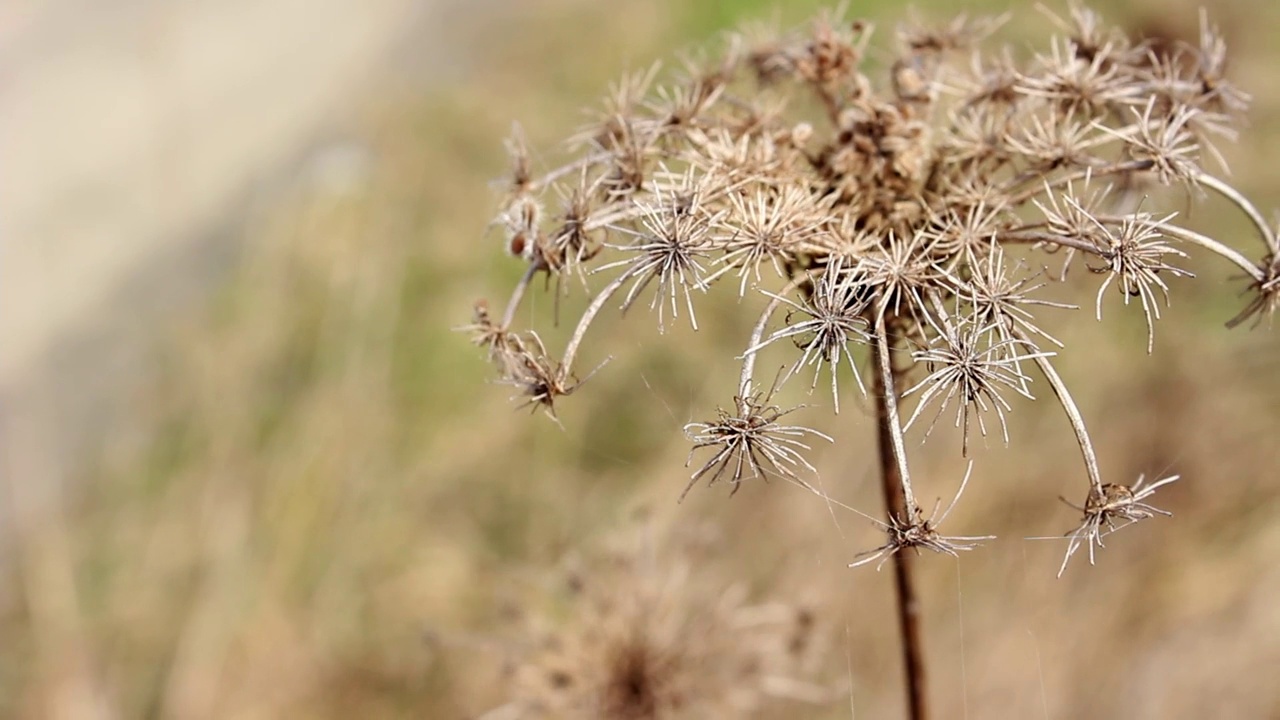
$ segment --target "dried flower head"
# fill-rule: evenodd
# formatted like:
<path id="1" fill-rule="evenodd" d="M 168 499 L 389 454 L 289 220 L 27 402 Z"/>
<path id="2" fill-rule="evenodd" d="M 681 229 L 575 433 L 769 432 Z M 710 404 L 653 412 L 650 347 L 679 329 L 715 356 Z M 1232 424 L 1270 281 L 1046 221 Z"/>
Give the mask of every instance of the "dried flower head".
<path id="1" fill-rule="evenodd" d="M 716 717 L 752 718 L 772 705 L 823 705 L 836 698 L 830 688 L 808 680 L 825 651 L 818 617 L 813 608 L 790 602 L 752 602 L 744 585 L 723 586 L 709 573 L 694 571 L 689 550 L 676 543 L 629 542 L 617 552 L 580 563 L 554 613 L 542 619 L 542 637 L 518 658 L 511 687 L 512 701 L 481 716 L 487 720 L 543 718 L 562 720 L 673 720 Z"/>
<path id="2" fill-rule="evenodd" d="M 1062 498 L 1063 502 L 1083 513 L 1079 527 L 1067 534 L 1068 548 L 1058 573 L 1059 578 L 1063 574 L 1070 559 L 1082 545 L 1087 545 L 1090 564 L 1095 563 L 1095 548 L 1105 548 L 1102 538 L 1139 521 L 1157 516 L 1172 516 L 1171 512 L 1160 509 L 1145 502 L 1159 488 L 1178 480 L 1180 476 L 1174 475 L 1148 485 L 1144 485 L 1145 476 L 1140 476 L 1132 486 L 1109 483 L 1091 489 L 1083 506 L 1078 506 Z"/>
<path id="3" fill-rule="evenodd" d="M 1252 298 L 1243 310 L 1228 323 L 1228 327 L 1235 327 L 1253 317 L 1255 326 L 1265 318 L 1270 322 L 1280 305 L 1280 255 L 1274 255 L 1264 261 L 1265 271 L 1253 279 L 1253 283 L 1246 292 L 1252 293 Z"/>
<path id="4" fill-rule="evenodd" d="M 680 497 L 681 501 L 700 479 L 709 474 L 711 484 L 725 477 L 732 487 L 730 494 L 735 494 L 744 480 L 756 478 L 767 480 L 770 475 L 783 477 L 812 491 L 811 486 L 798 476 L 796 471 L 802 467 L 811 472 L 817 472 L 800 452 L 812 450 L 803 438 L 810 436 L 832 441 L 830 437 L 820 432 L 802 426 L 781 424 L 778 420 L 801 408 L 795 407 L 785 410 L 770 404 L 772 391 L 767 394 L 747 387 L 735 399 L 735 412 L 719 409 L 717 421 L 688 423 L 684 431 L 693 445 L 686 465 L 691 464 L 694 453 L 703 448 L 714 448 L 713 454 L 691 477 Z"/>
<path id="5" fill-rule="evenodd" d="M 626 268 L 621 276 L 631 283 L 623 302 L 623 309 L 628 309 L 645 288 L 656 281 L 656 288 L 650 308 L 657 311 L 660 330 L 664 328 L 664 309 L 668 303 L 673 316 L 679 316 L 678 296 L 682 293 L 693 329 L 698 328 L 693 306 L 692 291 L 705 291 L 707 271 L 700 261 L 710 254 L 710 231 L 722 213 L 710 211 L 705 201 L 709 192 L 706 174 L 699 179 L 688 173 L 679 185 L 663 192 L 654 202 L 638 200 L 636 204 L 642 227 L 638 230 L 616 225 L 610 228 L 634 239 L 630 244 L 608 246 L 633 254 L 632 258 L 617 261 L 598 267 L 598 271 L 621 267 Z"/>
<path id="6" fill-rule="evenodd" d="M 1033 347 L 1030 342 L 1019 338 L 999 338 L 992 335 L 996 325 L 981 326 L 966 323 L 948 328 L 937 336 L 933 346 L 914 353 L 912 358 L 918 363 L 924 363 L 929 374 L 903 393 L 903 398 L 921 391 L 917 407 L 903 429 L 910 428 L 926 407 L 934 400 L 938 400 L 938 409 L 925 436 L 931 432 L 936 421 L 954 400 L 958 405 L 954 426 L 963 428 L 963 454 L 967 454 L 971 414 L 976 417 L 981 434 L 985 437 L 987 432 L 983 414 L 994 410 L 998 418 L 1004 443 L 1009 443 L 1006 415 L 1013 408 L 1002 395 L 1002 390 L 1010 390 L 1029 399 L 1034 399 L 1027 388 L 1030 378 L 1022 373 L 1019 365 L 1022 361 L 1053 356 L 1053 352 L 1028 352 L 1026 348 Z"/>
<path id="7" fill-rule="evenodd" d="M 1171 277 L 1193 277 L 1192 273 L 1168 264 L 1164 259 L 1169 256 L 1185 258 L 1186 254 L 1165 241 L 1161 229 L 1174 215 L 1157 220 L 1147 213 L 1135 213 L 1121 218 L 1117 227 L 1110 228 L 1095 218 L 1103 240 L 1100 255 L 1107 265 L 1100 267 L 1090 267 L 1091 271 L 1108 275 L 1097 292 L 1096 307 L 1097 318 L 1101 320 L 1103 294 L 1115 280 L 1127 306 L 1133 296 L 1140 299 L 1148 329 L 1147 353 L 1152 352 L 1154 341 L 1154 321 L 1160 318 L 1157 292 L 1168 302 L 1169 288 L 1161 276 L 1162 272 Z"/>
<path id="8" fill-rule="evenodd" d="M 903 517 L 887 515 L 888 555 L 904 547 L 961 550 L 920 515 L 911 483 L 905 434 L 933 407 L 934 421 L 953 404 L 966 455 L 971 420 L 985 436 L 992 410 L 1007 443 L 1006 418 L 1040 375 L 1069 421 L 1093 494 L 1107 486 L 1082 413 L 1051 360 L 1070 349 L 1047 331 L 1046 313 L 1077 308 L 1051 297 L 1072 266 L 1085 267 L 1096 280 L 1096 319 L 1110 287 L 1138 306 L 1147 326 L 1147 351 L 1153 352 L 1160 309 L 1178 289 L 1169 278 L 1191 278 L 1189 246 L 1242 270 L 1251 296 L 1231 325 L 1271 316 L 1280 305 L 1280 237 L 1249 200 L 1202 164 L 1205 155 L 1221 161 L 1208 138 L 1232 137 L 1248 98 L 1228 81 L 1224 38 L 1204 17 L 1196 42 L 1159 44 L 1129 37 L 1077 2 L 1061 13 L 1049 13 L 1055 35 L 1029 58 L 991 40 L 1003 18 L 905 25 L 887 47 L 888 61 L 868 66 L 873 27 L 830 10 L 795 32 L 735 34 L 720 53 L 700 53 L 670 78 L 651 68 L 615 84 L 561 166 L 534 178 L 523 143 L 512 141 L 513 175 L 497 220 L 526 269 L 501 320 L 479 315 L 470 328 L 526 402 L 547 408 L 576 389 L 575 364 L 591 327 L 618 298 L 624 311 L 651 290 L 659 326 L 684 312 L 697 330 L 694 298 L 729 284 L 742 307 L 763 306 L 743 351 L 735 401 L 714 420 L 685 427 L 695 449 L 713 453 L 691 478 L 726 479 L 736 489 L 746 478 L 779 475 L 805 486 L 798 469 L 812 471 L 807 440 L 824 434 L 782 421 L 789 414 L 771 400 L 803 369 L 829 373 L 835 410 L 849 374 L 861 390 L 868 372 L 883 433 L 881 467 Z M 548 357 L 536 335 L 511 329 L 517 309 L 534 276 L 578 273 L 588 280 L 601 271 L 616 272 L 589 300 L 559 359 Z M 1164 207 L 1214 192 L 1239 209 L 1257 230 L 1261 250 L 1243 251 L 1190 227 Z M 1093 549 L 1111 523 L 1154 511 L 1141 500 L 1162 483 L 1130 489 L 1135 500 L 1088 504 L 1093 530 L 1078 536 Z M 786 371 L 768 394 L 757 390 L 754 363 L 764 353 L 783 355 Z M 1061 273 L 1038 272 L 1055 253 Z"/>
<path id="9" fill-rule="evenodd" d="M 983 541 L 994 539 L 994 536 L 943 536 L 936 529 L 949 515 L 967 486 L 974 465 L 970 462 L 960 486 L 950 504 L 939 514 L 937 504 L 928 518 L 924 518 L 922 511 L 918 506 L 912 506 L 906 517 L 899 517 L 890 513 L 887 523 L 871 519 L 886 532 L 888 539 L 886 543 L 874 549 L 860 553 L 848 567 L 856 567 L 879 561 L 876 567 L 877 571 L 896 553 L 911 549 L 918 553 L 922 549 L 957 557 L 959 552 L 972 550 Z"/>
<path id="10" fill-rule="evenodd" d="M 843 359 L 851 368 L 861 390 L 866 393 L 851 349 L 868 339 L 866 314 L 869 297 L 859 271 L 847 267 L 841 258 L 836 258 L 817 279 L 809 296 L 797 302 L 784 296 L 765 292 L 773 301 L 788 305 L 787 321 L 782 327 L 746 350 L 746 354 L 753 354 L 780 340 L 791 339 L 802 352 L 785 376 L 783 382 L 804 366 L 816 366 L 812 388 L 816 386 L 821 366 L 825 364 L 829 370 L 834 411 L 839 413 L 838 369 Z"/>

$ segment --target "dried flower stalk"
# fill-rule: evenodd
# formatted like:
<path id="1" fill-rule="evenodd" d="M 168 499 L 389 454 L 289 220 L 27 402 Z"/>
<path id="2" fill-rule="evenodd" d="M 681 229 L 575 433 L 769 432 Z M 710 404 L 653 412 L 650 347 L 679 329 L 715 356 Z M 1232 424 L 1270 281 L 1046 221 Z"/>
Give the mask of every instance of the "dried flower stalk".
<path id="1" fill-rule="evenodd" d="M 481 315 L 471 327 L 506 381 L 519 387 L 525 400 L 547 408 L 581 386 L 574 369 L 587 332 L 611 300 L 625 310 L 647 299 L 660 328 L 682 313 L 696 329 L 695 307 L 708 290 L 726 281 L 743 300 L 759 295 L 766 305 L 746 347 L 732 411 L 686 429 L 695 446 L 714 452 L 689 480 L 727 478 L 735 493 L 747 478 L 778 475 L 808 487 L 798 471 L 812 471 L 803 437 L 827 435 L 778 421 L 786 414 L 757 389 L 753 368 L 761 353 L 791 353 L 780 385 L 812 367 L 811 392 L 826 371 L 837 412 L 844 364 L 864 392 L 863 372 L 872 372 L 881 425 L 888 542 L 853 563 L 892 557 L 897 569 L 901 607 L 912 605 L 906 547 L 953 554 L 981 537 L 942 538 L 916 503 L 904 433 L 934 405 L 934 421 L 953 406 L 966 451 L 973 421 L 985 438 L 992 410 L 1006 444 L 1013 396 L 1031 399 L 1036 370 L 1062 406 L 1084 459 L 1082 525 L 1070 533 L 1064 565 L 1083 543 L 1093 551 L 1117 527 L 1163 513 L 1143 501 L 1166 481 L 1130 487 L 1105 483 L 1083 416 L 1049 358 L 1067 349 L 1041 326 L 1040 311 L 1076 307 L 1042 297 L 1076 265 L 1099 277 L 1093 311 L 1099 321 L 1109 296 L 1139 306 L 1147 325 L 1147 353 L 1155 350 L 1155 327 L 1178 282 L 1189 278 L 1187 247 L 1221 258 L 1246 273 L 1248 300 L 1229 326 L 1271 319 L 1280 305 L 1280 235 L 1246 197 L 1203 165 L 1204 156 L 1223 164 L 1213 141 L 1232 138 L 1249 98 L 1227 80 L 1225 42 L 1205 16 L 1195 43 L 1150 43 L 1132 39 L 1074 2 L 1050 20 L 1058 32 L 1045 51 L 1025 60 L 1006 47 L 987 47 L 1001 20 L 957 20 L 939 28 L 899 27 L 886 81 L 876 83 L 862 71 L 873 27 L 827 11 L 804 30 L 767 37 L 732 35 L 722 54 L 661 81 L 655 68 L 626 78 L 611 90 L 595 120 L 572 137 L 577 155 L 539 178 L 518 135 L 510 144 L 513 172 L 496 223 L 505 228 L 507 248 L 528 264 L 499 324 Z M 537 336 L 511 325 L 533 276 L 564 279 L 565 275 L 614 274 L 588 305 L 559 360 L 549 359 Z M 1243 250 L 1181 225 L 1176 214 L 1151 210 L 1181 190 L 1215 192 L 1237 207 L 1256 227 L 1260 243 Z M 913 718 L 925 717 L 921 667 L 909 672 Z M 550 192 L 559 196 L 564 212 L 550 219 L 540 210 Z M 1061 257 L 1061 274 L 1036 271 L 1054 253 Z M 908 655 L 920 652 L 903 619 Z"/>

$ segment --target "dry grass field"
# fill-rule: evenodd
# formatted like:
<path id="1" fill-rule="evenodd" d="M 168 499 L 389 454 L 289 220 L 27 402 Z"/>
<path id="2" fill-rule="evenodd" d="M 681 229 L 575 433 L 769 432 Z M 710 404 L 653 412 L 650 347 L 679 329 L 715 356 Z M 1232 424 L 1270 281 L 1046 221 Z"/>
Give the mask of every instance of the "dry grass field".
<path id="1" fill-rule="evenodd" d="M 701 329 L 657 332 L 649 315 L 610 315 L 592 332 L 614 358 L 582 391 L 561 404 L 558 423 L 514 408 L 477 349 L 452 328 L 467 323 L 476 297 L 501 303 L 523 269 L 488 227 L 505 163 L 501 140 L 519 120 L 533 148 L 550 153 L 614 77 L 770 10 L 767 2 L 659 3 L 540 0 L 458 26 L 476 40 L 473 64 L 438 91 L 390 84 L 364 124 L 371 169 L 358 186 L 298 188 L 247 230 L 245 262 L 200 312 L 159 342 L 163 370 L 77 467 L 78 483 L 60 511 L 21 523 L 0 586 L 0 716 L 18 718 L 518 718 L 513 699 L 560 696 L 605 670 L 592 649 L 640 631 L 671 651 L 670 677 L 688 703 L 669 717 L 904 717 L 890 571 L 845 567 L 857 552 L 882 542 L 872 524 L 783 482 L 697 489 L 677 504 L 688 477 L 683 424 L 706 417 L 733 394 L 739 353 L 758 311 L 723 291 L 699 308 Z M 1178 281 L 1149 357 L 1140 309 L 1110 304 L 1105 325 L 1091 319 L 1096 279 L 1080 276 L 1053 292 L 1086 308 L 1045 322 L 1068 347 L 1058 363 L 1094 432 L 1105 475 L 1183 475 L 1161 494 L 1174 517 L 1146 522 L 1110 540 L 1095 568 L 1079 562 L 1055 580 L 1064 542 L 1023 539 L 1063 533 L 1077 514 L 1056 500 L 1079 483 L 1078 450 L 1054 405 L 1015 402 L 1007 450 L 993 438 L 972 453 L 981 471 L 948 522 L 999 539 L 961 558 L 920 558 L 932 699 L 938 718 L 1280 718 L 1280 521 L 1280 333 L 1222 327 L 1241 302 L 1230 271 L 1194 254 L 1197 282 Z M 1280 206 L 1280 86 L 1275 83 L 1277 6 L 1234 0 L 1209 9 L 1230 40 L 1235 80 L 1255 98 L 1241 142 L 1224 147 L 1236 183 L 1266 210 Z M 879 515 L 874 409 L 849 397 L 839 417 L 806 409 L 804 419 L 839 439 L 815 457 L 826 493 L 850 506 Z M 1198 6 L 1189 1 L 1133 0 L 1105 13 L 1134 32 L 1195 38 Z M 955 433 L 913 450 L 928 496 L 950 497 L 964 470 Z M 1247 245 L 1249 226 L 1215 199 L 1187 205 L 1191 226 Z M 1004 31 L 1015 45 L 1048 36 L 1047 20 L 1027 4 Z M 852 8 L 889 33 L 900 11 L 879 0 Z M 524 313 L 549 318 L 555 296 L 537 284 Z M 819 2 L 790 3 L 783 22 L 801 22 Z M 575 318 L 584 300 L 575 292 L 561 310 Z M 937 1 L 918 5 L 923 17 L 951 6 Z"/>

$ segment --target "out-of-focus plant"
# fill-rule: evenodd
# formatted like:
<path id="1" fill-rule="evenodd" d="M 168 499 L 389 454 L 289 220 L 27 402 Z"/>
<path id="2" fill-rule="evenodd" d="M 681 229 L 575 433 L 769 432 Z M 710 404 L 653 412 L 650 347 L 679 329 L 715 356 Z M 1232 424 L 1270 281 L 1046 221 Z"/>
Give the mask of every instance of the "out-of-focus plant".
<path id="1" fill-rule="evenodd" d="M 572 159 L 539 175 L 518 132 L 508 143 L 513 163 L 499 217 L 507 248 L 528 266 L 499 317 L 480 301 L 469 329 L 520 399 L 549 413 L 596 372 L 577 363 L 587 332 L 607 305 L 649 304 L 661 330 L 681 317 L 697 329 L 696 300 L 716 283 L 744 298 L 758 293 L 765 305 L 745 346 L 734 400 L 714 419 L 685 427 L 695 450 L 711 453 L 690 478 L 739 486 L 747 479 L 779 475 L 809 489 L 807 450 L 828 435 L 789 422 L 773 393 L 798 375 L 812 375 L 811 391 L 825 371 L 837 414 L 846 364 L 858 388 L 876 402 L 885 510 L 886 543 L 853 558 L 851 565 L 894 562 L 911 717 L 927 717 L 926 685 L 910 561 L 921 548 L 954 555 L 989 537 L 942 535 L 939 527 L 969 481 L 969 472 L 946 511 L 925 513 L 913 485 L 904 432 L 927 422 L 926 437 L 943 416 L 964 434 L 998 432 L 1007 444 L 1011 395 L 1032 398 L 1033 375 L 1040 374 L 1064 411 L 1083 458 L 1082 499 L 1059 574 L 1082 546 L 1090 558 L 1117 529 L 1167 512 L 1149 503 L 1154 492 L 1178 476 L 1129 483 L 1104 481 L 1084 419 L 1052 360 L 1064 345 L 1041 327 L 1040 313 L 1075 308 L 1040 296 L 1074 267 L 1100 277 L 1093 312 L 1100 321 L 1108 291 L 1144 313 L 1148 353 L 1171 279 L 1191 277 L 1184 248 L 1199 247 L 1242 271 L 1250 298 L 1228 325 L 1269 320 L 1280 303 L 1280 243 L 1256 207 L 1201 160 L 1223 169 L 1214 141 L 1232 141 L 1249 97 L 1227 81 L 1225 41 L 1204 16 L 1197 44 L 1132 40 L 1084 7 L 1071 5 L 1045 49 L 1029 58 L 984 46 L 1003 19 L 958 19 L 939 28 L 900 27 L 884 83 L 863 74 L 873 28 L 835 12 L 821 14 L 803 33 L 775 34 L 755 30 L 732 35 L 719 55 L 686 59 L 679 74 L 659 83 L 656 68 L 624 78 L 611 89 L 594 121 L 571 137 Z M 562 353 L 553 356 L 535 331 L 512 326 L 523 298 L 536 277 L 554 279 L 557 296 L 601 273 L 608 278 L 581 315 Z M 1160 201 L 1212 193 L 1224 196 L 1256 226 L 1260 245 L 1245 251 L 1183 226 Z M 777 348 L 795 356 L 771 384 L 755 377 L 758 357 Z M 1029 259 L 1036 253 L 1059 257 L 1054 273 Z"/>
<path id="2" fill-rule="evenodd" d="M 812 606 L 788 601 L 755 602 L 744 583 L 725 586 L 693 563 L 706 539 L 697 533 L 664 533 L 647 521 L 635 539 L 620 533 L 606 553 L 577 553 L 560 595 L 559 622 L 530 611 L 531 619 L 546 627 L 528 631 L 510 668 L 511 701 L 484 714 L 480 720 L 495 720 L 546 717 L 568 720 L 751 717 L 776 704 L 810 708 L 829 705 L 836 696 L 833 688 L 804 679 L 818 674 L 829 634 Z"/>

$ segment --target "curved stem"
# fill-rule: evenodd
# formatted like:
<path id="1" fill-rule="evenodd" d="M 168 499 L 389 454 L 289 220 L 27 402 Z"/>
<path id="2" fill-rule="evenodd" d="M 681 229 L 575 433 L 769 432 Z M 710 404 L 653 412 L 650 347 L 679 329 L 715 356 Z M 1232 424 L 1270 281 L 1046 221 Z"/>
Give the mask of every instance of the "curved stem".
<path id="1" fill-rule="evenodd" d="M 1084 252 L 1103 257 L 1102 249 L 1090 242 L 1076 238 L 1059 235 L 1052 233 L 1027 229 L 1016 229 L 1011 231 L 1001 232 L 997 237 L 997 242 L 1026 243 L 1049 243 L 1072 248 Z"/>
<path id="2" fill-rule="evenodd" d="M 1155 164 L 1150 160 L 1134 160 L 1101 167 L 1088 167 L 1061 175 L 1039 186 L 1032 186 L 1016 194 L 1011 195 L 1006 204 L 1008 206 L 1016 206 L 1047 190 L 1067 184 L 1076 180 L 1128 172 L 1136 172 L 1150 169 Z M 1012 193 L 1018 187 L 1026 182 L 1042 176 L 1037 173 L 1018 177 L 1009 183 L 1007 190 Z"/>
<path id="3" fill-rule="evenodd" d="M 1280 244 L 1275 233 L 1267 224 L 1259 210 L 1244 196 L 1228 184 L 1207 173 L 1200 172 L 1193 177 L 1194 181 L 1209 187 L 1222 195 L 1240 208 L 1251 220 L 1255 225 L 1264 241 L 1272 253 L 1280 253 Z"/>
<path id="4" fill-rule="evenodd" d="M 606 160 L 612 157 L 612 153 L 606 152 L 602 152 L 585 156 L 549 172 L 529 183 L 530 190 L 535 192 L 575 170 L 581 169 Z"/>
<path id="5" fill-rule="evenodd" d="M 882 485 L 889 521 L 894 524 L 915 523 L 911 509 L 915 506 L 905 475 L 906 468 L 896 407 L 896 400 L 900 376 L 893 370 L 888 348 L 899 338 L 890 338 L 882 320 L 875 325 L 881 372 L 874 373 L 878 426 L 878 446 Z M 921 608 L 914 584 L 913 563 L 918 555 L 903 549 L 892 554 L 895 581 L 896 603 L 910 720 L 928 720 L 927 687 L 920 614 Z"/>
<path id="6" fill-rule="evenodd" d="M 612 297 L 625 282 L 635 274 L 635 270 L 633 266 L 622 273 L 599 292 L 583 313 L 567 345 L 561 364 L 563 371 L 566 375 L 570 373 L 575 356 L 587 329 L 605 303 Z"/>
<path id="7" fill-rule="evenodd" d="M 1261 282 L 1264 277 L 1263 271 L 1257 266 L 1251 262 L 1240 252 L 1212 238 L 1179 226 L 1165 223 L 1159 223 L 1155 226 L 1169 236 L 1198 245 L 1212 252 L 1237 265 L 1255 280 Z"/>
<path id="8" fill-rule="evenodd" d="M 528 286 L 536 273 L 543 266 L 537 261 L 532 261 L 515 287 L 504 312 L 500 327 L 505 330 L 509 328 L 512 322 Z"/>
<path id="9" fill-rule="evenodd" d="M 1082 453 L 1091 486 L 1100 495 L 1102 491 L 1102 483 L 1096 455 L 1082 417 L 1065 383 L 1049 360 L 1048 356 L 1037 354 L 1032 356 L 1053 389 L 1060 402 L 1075 434 Z M 1023 341 L 1029 343 L 1033 342 L 1021 328 L 1014 327 L 1014 334 Z"/>
<path id="10" fill-rule="evenodd" d="M 1265 276 L 1264 271 L 1245 257 L 1242 253 L 1212 238 L 1179 226 L 1167 223 L 1154 223 L 1156 227 L 1169 236 L 1198 245 L 1216 254 L 1239 267 L 1256 281 L 1262 281 Z M 1031 229 L 1034 226 L 1025 226 L 1001 233 L 997 236 L 999 241 L 1015 243 L 1050 243 L 1072 248 L 1095 255 L 1103 256 L 1102 250 L 1097 246 L 1084 240 Z M 1099 222 L 1121 222 L 1121 218 L 1106 216 L 1097 218 Z"/>
<path id="11" fill-rule="evenodd" d="M 782 302 L 781 298 L 791 292 L 803 282 L 810 279 L 807 274 L 790 281 L 776 296 L 772 296 L 753 329 L 748 348 L 755 348 L 759 347 L 765 328 L 772 314 Z M 753 377 L 756 352 L 749 352 L 745 355 L 739 383 L 739 392 L 745 397 L 748 392 Z"/>

